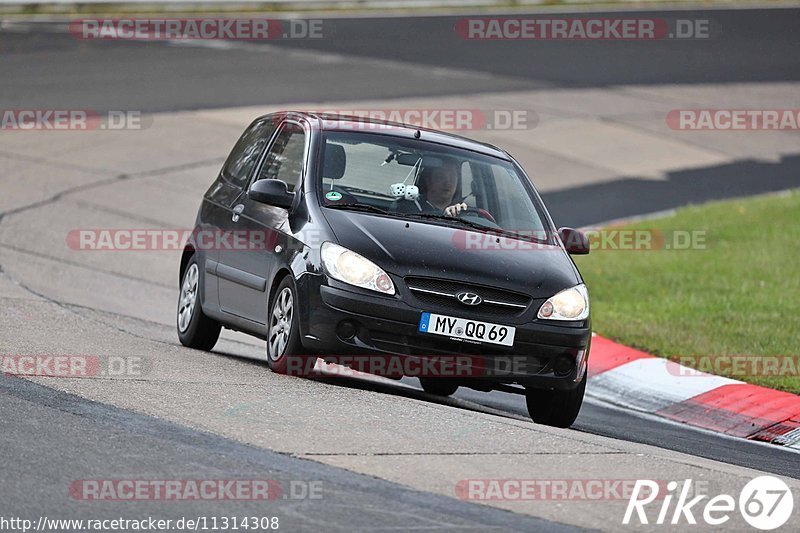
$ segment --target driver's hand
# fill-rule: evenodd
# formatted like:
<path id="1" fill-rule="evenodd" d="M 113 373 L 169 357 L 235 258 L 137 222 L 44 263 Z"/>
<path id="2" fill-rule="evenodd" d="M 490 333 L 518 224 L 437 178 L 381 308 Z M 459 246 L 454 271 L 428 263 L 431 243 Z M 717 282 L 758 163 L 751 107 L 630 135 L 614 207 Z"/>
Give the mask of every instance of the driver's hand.
<path id="1" fill-rule="evenodd" d="M 447 207 L 445 210 L 445 215 L 452 217 L 457 216 L 460 212 L 468 209 L 467 203 L 460 203 Z"/>

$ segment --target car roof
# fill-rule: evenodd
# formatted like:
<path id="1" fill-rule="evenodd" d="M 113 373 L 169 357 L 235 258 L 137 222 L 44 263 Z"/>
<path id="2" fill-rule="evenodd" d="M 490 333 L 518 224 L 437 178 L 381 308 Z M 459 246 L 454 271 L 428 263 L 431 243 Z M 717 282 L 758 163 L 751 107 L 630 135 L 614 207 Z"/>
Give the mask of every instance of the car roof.
<path id="1" fill-rule="evenodd" d="M 368 133 L 422 140 L 473 151 L 510 161 L 510 156 L 503 150 L 493 145 L 481 142 L 458 135 L 428 128 L 370 117 L 331 113 L 314 113 L 303 111 L 284 111 L 275 114 L 301 117 L 316 123 L 319 129 L 325 131 L 363 131 Z"/>

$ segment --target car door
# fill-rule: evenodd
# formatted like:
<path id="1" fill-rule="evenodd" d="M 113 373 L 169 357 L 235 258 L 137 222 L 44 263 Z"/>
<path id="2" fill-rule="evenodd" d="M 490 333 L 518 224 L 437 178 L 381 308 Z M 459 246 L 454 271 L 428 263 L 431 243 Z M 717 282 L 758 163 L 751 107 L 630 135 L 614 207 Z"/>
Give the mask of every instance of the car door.
<path id="1" fill-rule="evenodd" d="M 230 205 L 231 216 L 226 225 L 235 238 L 231 241 L 235 246 L 230 250 L 220 250 L 217 271 L 219 278 L 219 294 L 222 310 L 258 324 L 266 324 L 267 310 L 267 290 L 277 268 L 276 250 L 285 249 L 288 241 L 288 210 L 253 201 L 246 195 L 248 191 L 244 190 Z M 306 163 L 308 148 L 308 134 L 297 121 L 285 121 L 280 126 L 262 158 L 258 168 L 250 181 L 250 185 L 261 179 L 278 179 L 286 182 L 289 191 L 299 190 Z"/>
<path id="2" fill-rule="evenodd" d="M 219 299 L 217 269 L 219 258 L 219 235 L 228 226 L 231 219 L 230 206 L 242 193 L 245 189 L 277 127 L 278 121 L 270 115 L 258 119 L 249 125 L 232 149 L 217 178 L 205 195 L 198 221 L 200 225 L 195 235 L 196 245 L 204 258 L 201 268 L 205 275 L 205 304 L 213 308 L 219 308 Z"/>

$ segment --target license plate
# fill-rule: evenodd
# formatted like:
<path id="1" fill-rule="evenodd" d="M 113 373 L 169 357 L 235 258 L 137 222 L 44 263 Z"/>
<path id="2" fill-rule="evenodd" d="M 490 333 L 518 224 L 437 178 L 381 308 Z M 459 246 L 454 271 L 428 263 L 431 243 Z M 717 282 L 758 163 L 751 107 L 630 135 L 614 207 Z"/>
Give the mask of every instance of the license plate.
<path id="1" fill-rule="evenodd" d="M 452 338 L 509 346 L 514 346 L 515 328 L 513 327 L 454 317 L 434 314 L 423 312 L 420 319 L 419 332 L 447 336 Z"/>

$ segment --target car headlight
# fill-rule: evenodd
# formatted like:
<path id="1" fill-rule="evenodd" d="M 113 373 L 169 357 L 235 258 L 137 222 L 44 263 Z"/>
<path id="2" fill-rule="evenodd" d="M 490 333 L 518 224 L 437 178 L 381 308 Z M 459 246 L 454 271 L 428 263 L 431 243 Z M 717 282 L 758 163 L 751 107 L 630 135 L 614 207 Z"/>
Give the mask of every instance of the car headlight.
<path id="1" fill-rule="evenodd" d="M 326 270 L 331 277 L 348 284 L 390 295 L 395 295 L 395 288 L 391 279 L 385 272 L 372 262 L 360 255 L 339 245 L 329 242 L 324 242 L 321 248 L 321 255 L 323 264 Z"/>
<path id="2" fill-rule="evenodd" d="M 541 319 L 556 320 L 581 320 L 586 319 L 589 315 L 589 302 L 588 291 L 584 283 L 560 292 L 543 303 L 539 310 L 537 317 Z"/>

